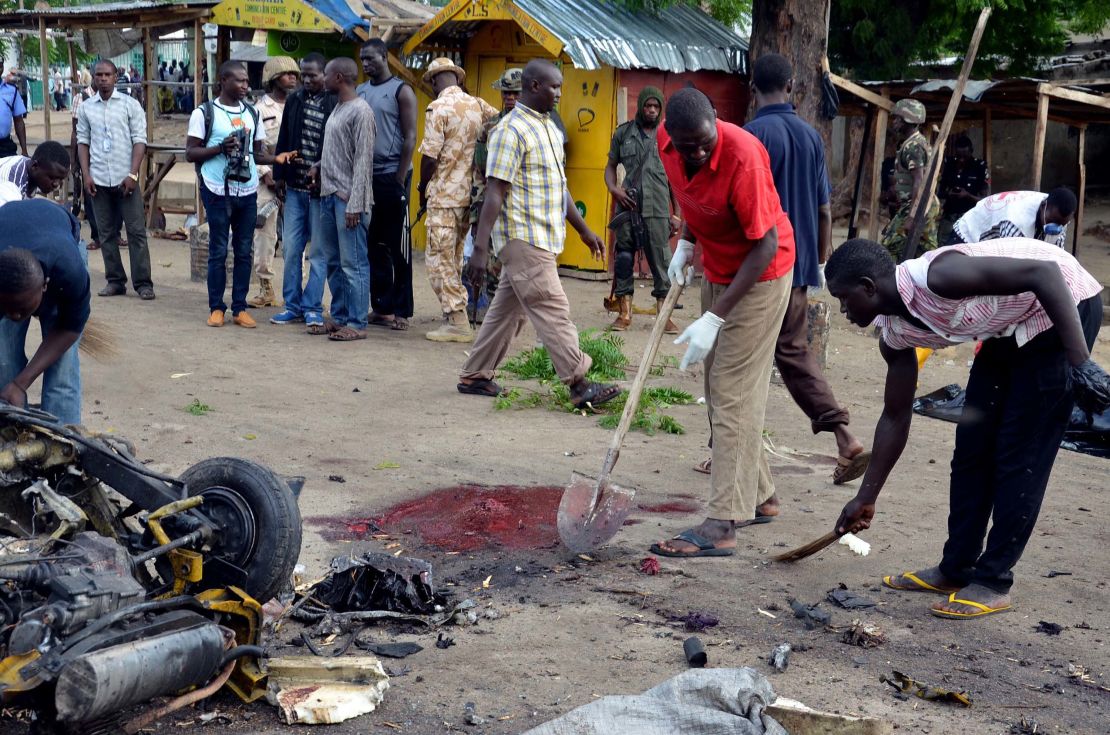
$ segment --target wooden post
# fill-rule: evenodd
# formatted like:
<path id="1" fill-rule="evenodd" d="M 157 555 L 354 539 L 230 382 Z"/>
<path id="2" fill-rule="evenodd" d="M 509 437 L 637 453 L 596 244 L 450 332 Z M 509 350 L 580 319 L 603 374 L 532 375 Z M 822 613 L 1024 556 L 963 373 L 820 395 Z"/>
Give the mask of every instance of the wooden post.
<path id="1" fill-rule="evenodd" d="M 886 109 L 878 108 L 875 116 L 874 147 L 872 161 L 872 182 L 870 204 L 870 222 L 868 232 L 869 239 L 877 242 L 879 234 L 879 196 L 882 185 L 882 166 L 884 158 L 889 113 Z"/>
<path id="2" fill-rule="evenodd" d="M 1075 216 L 1072 249 L 1072 254 L 1077 256 L 1078 243 L 1081 232 L 1085 206 L 1086 169 L 1085 162 L 1085 145 L 1086 125 L 1079 127 L 1077 150 L 1078 184 L 1077 196 L 1078 200 Z"/>
<path id="3" fill-rule="evenodd" d="M 212 70 L 214 80 L 218 72 L 218 66 L 230 59 L 230 55 L 231 31 L 229 27 L 221 26 L 218 29 L 216 60 L 216 70 Z M 211 95 L 215 98 L 215 91 Z"/>
<path id="4" fill-rule="evenodd" d="M 1049 103 L 1050 99 L 1048 95 L 1039 90 L 1033 156 L 1030 190 L 1039 191 L 1041 182 L 1046 134 L 1047 130 Z"/>
<path id="5" fill-rule="evenodd" d="M 194 80 L 194 105 L 201 105 L 203 85 L 203 61 L 206 55 L 204 32 L 204 19 L 197 17 L 194 22 L 194 60 L 193 64 Z M 204 222 L 204 213 L 201 198 L 199 179 L 195 190 L 194 203 L 198 226 Z"/>
<path id="6" fill-rule="evenodd" d="M 989 107 L 984 110 L 983 123 L 983 155 L 989 172 L 993 170 L 993 158 L 992 153 L 993 149 L 992 132 L 992 113 Z"/>
<path id="7" fill-rule="evenodd" d="M 867 158 L 869 138 L 876 111 L 875 106 L 868 106 L 864 125 L 863 138 L 861 142 L 857 165 L 856 177 L 853 192 L 852 207 L 848 230 L 849 240 L 858 237 L 858 219 L 863 188 L 863 179 Z M 848 121 L 849 130 L 852 123 Z M 845 163 L 847 164 L 847 155 Z"/>
<path id="8" fill-rule="evenodd" d="M 156 90 L 153 84 L 154 54 L 150 28 L 145 26 L 142 30 L 143 54 L 143 90 L 146 112 L 147 140 L 150 144 L 155 144 L 154 123 L 155 118 Z M 142 193 L 146 194 L 145 188 L 152 175 L 152 156 L 149 151 L 144 158 L 144 173 L 142 179 L 144 189 Z"/>
<path id="9" fill-rule="evenodd" d="M 51 102 L 52 98 L 50 73 L 48 62 L 48 53 L 46 23 L 45 18 L 39 18 L 40 64 L 40 72 L 42 77 L 44 126 L 44 140 L 51 140 Z"/>

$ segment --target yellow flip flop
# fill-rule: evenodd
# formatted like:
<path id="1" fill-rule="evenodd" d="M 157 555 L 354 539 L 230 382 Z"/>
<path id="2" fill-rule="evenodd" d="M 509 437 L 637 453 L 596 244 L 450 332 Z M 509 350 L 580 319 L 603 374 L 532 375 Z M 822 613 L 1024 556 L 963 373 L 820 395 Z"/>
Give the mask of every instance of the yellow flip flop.
<path id="1" fill-rule="evenodd" d="M 977 612 L 970 613 L 954 612 L 940 610 L 930 607 L 930 613 L 938 617 L 948 619 L 969 619 L 1007 611 L 1011 609 L 1010 605 L 994 608 L 975 601 L 956 598 L 957 592 L 952 592 L 947 600 L 951 603 L 964 605 L 978 609 Z"/>
<path id="2" fill-rule="evenodd" d="M 916 591 L 920 592 L 924 591 L 942 594 L 948 594 L 956 592 L 957 590 L 940 588 L 932 585 L 919 578 L 915 573 L 907 571 L 898 576 L 911 580 L 917 586 L 899 586 L 893 583 L 895 575 L 887 575 L 882 578 L 883 585 L 891 589 L 902 591 Z"/>

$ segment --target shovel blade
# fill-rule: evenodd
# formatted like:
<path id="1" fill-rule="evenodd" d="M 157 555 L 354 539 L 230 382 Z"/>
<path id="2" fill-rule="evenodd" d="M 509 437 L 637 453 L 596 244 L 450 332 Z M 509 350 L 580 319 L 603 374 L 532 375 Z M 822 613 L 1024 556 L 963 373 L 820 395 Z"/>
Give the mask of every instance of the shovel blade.
<path id="1" fill-rule="evenodd" d="M 597 548 L 612 538 L 620 529 L 632 509 L 632 502 L 635 496 L 635 490 L 607 482 L 599 489 L 596 505 L 593 501 L 597 480 L 578 473 L 573 473 L 571 482 L 564 491 L 558 511 L 557 526 L 562 543 L 574 553 L 582 553 Z"/>

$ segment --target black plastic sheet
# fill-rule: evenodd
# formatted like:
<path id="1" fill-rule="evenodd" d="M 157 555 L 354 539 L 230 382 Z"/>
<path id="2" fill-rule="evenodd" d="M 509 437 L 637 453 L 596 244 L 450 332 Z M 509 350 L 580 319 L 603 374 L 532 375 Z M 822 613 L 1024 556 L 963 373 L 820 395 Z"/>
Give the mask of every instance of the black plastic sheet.
<path id="1" fill-rule="evenodd" d="M 1073 410 L 1067 431 L 1061 443 L 1062 448 L 1103 458 L 1110 458 L 1110 409 L 1097 414 L 1092 414 L 1077 406 Z M 957 384 L 951 384 L 915 399 L 913 406 L 915 413 L 951 422 L 958 422 L 965 402 L 965 390 Z"/>

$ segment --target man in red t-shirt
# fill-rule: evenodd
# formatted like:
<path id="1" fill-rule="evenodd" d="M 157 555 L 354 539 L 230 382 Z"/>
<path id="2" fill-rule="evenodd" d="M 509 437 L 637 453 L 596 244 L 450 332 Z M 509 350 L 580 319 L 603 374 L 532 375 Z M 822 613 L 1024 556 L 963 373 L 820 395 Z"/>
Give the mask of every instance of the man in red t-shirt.
<path id="1" fill-rule="evenodd" d="M 712 433 L 711 487 L 706 520 L 672 539 L 652 546 L 653 553 L 669 556 L 727 556 L 736 552 L 735 528 L 770 520 L 779 510 L 762 441 L 762 432 L 775 344 L 789 300 L 795 255 L 793 232 L 774 185 L 767 151 L 753 135 L 734 125 L 718 121 L 709 98 L 691 87 L 676 92 L 667 103 L 665 126 L 658 134 L 659 151 L 671 186 L 686 222 L 668 273 L 673 282 L 684 282 L 683 270 L 692 257 L 695 242 L 701 244 L 705 278 L 702 287 L 702 315 L 680 335 L 675 344 L 688 344 L 681 368 L 705 360 L 705 389 Z"/>

